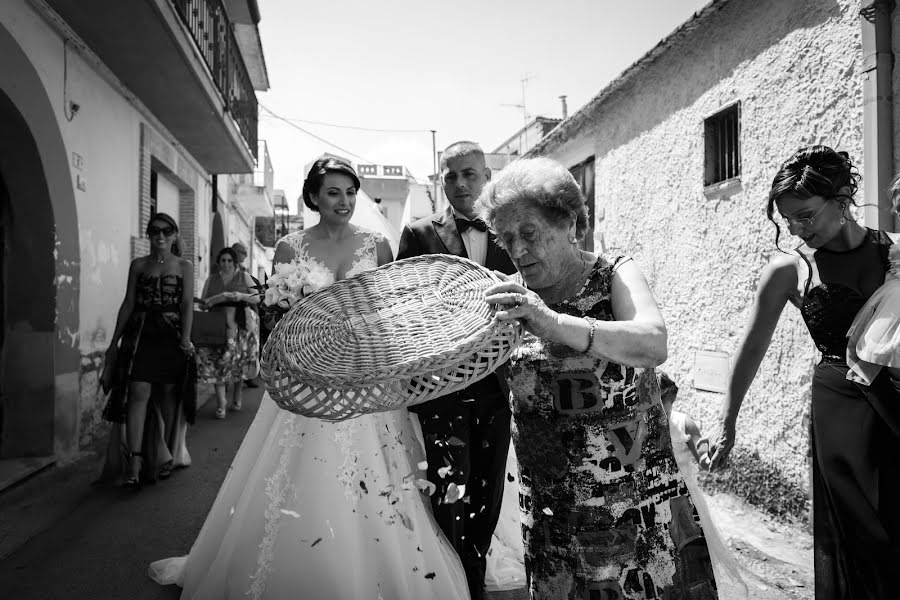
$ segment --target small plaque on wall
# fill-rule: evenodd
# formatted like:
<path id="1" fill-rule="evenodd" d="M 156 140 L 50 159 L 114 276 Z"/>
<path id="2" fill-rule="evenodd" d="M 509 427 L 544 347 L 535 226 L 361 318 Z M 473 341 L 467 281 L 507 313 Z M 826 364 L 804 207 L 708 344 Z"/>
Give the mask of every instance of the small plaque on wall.
<path id="1" fill-rule="evenodd" d="M 695 352 L 694 371 L 694 388 L 702 390 L 722 393 L 726 393 L 731 368 L 730 357 L 729 353 L 718 351 L 705 351 L 699 350 Z"/>

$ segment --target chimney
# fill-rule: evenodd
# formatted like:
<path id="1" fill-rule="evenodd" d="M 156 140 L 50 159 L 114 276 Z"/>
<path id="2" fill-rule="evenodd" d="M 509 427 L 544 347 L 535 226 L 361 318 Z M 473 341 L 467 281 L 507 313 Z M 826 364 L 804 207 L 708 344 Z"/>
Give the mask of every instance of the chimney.
<path id="1" fill-rule="evenodd" d="M 566 119 L 568 115 L 567 104 L 566 100 L 567 96 L 565 95 L 558 96 L 560 97 L 562 108 L 562 119 L 564 120 Z"/>

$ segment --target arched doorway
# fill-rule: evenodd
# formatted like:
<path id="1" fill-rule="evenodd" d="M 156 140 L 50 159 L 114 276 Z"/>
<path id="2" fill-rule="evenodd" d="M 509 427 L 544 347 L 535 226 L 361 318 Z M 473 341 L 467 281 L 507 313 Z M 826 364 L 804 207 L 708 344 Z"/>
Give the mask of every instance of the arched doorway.
<path id="1" fill-rule="evenodd" d="M 2 423 L 0 427 L 0 459 L 73 454 L 78 447 L 80 349 L 78 345 L 80 256 L 76 205 L 67 152 L 56 115 L 41 78 L 31 61 L 10 33 L 0 25 L 0 161 L 2 236 L 3 249 L 0 270 L 0 332 L 0 394 L 2 398 Z"/>
<path id="2" fill-rule="evenodd" d="M 2 276 L 3 312 L 3 350 L 0 356 L 0 379 L 3 397 L 3 428 L 0 432 L 0 458 L 52 455 L 55 411 L 53 339 L 56 303 L 54 251 L 54 218 L 42 166 L 35 142 L 24 119 L 7 95 L 0 91 L 0 120 L 3 124 L 3 134 L 0 138 L 0 178 L 3 182 L 5 201 L 2 209 L 5 252 L 0 272 Z"/>

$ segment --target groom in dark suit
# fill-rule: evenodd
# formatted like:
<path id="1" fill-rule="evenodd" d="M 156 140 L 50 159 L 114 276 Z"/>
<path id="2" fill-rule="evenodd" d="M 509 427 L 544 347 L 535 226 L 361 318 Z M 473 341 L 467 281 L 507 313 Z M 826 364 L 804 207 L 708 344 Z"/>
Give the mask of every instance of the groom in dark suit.
<path id="1" fill-rule="evenodd" d="M 465 570 L 472 600 L 483 599 L 486 556 L 499 516 L 505 478 L 505 468 L 510 439 L 510 407 L 496 375 L 491 375 L 461 391 L 409 409 L 418 414 L 425 439 L 428 479 L 438 487 L 431 499 L 435 518 L 459 555 Z M 451 205 L 445 210 L 419 220 L 404 228 L 400 242 L 398 259 L 427 254 L 447 254 L 466 257 L 490 269 L 512 275 L 516 270 L 509 257 L 474 212 L 474 204 L 491 175 L 482 150 L 476 143 L 463 141 L 451 144 L 442 155 L 440 164 L 443 190 Z"/>

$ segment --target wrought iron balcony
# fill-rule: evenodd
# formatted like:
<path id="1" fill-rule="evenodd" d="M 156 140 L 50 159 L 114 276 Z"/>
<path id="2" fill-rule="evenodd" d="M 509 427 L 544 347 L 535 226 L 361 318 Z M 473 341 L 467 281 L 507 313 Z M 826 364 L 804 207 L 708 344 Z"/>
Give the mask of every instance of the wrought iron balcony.
<path id="1" fill-rule="evenodd" d="M 257 158 L 257 147 L 258 107 L 254 89 L 234 35 L 233 27 L 229 20 L 222 0 L 171 0 L 183 22 L 189 31 L 212 76 L 214 82 L 225 101 L 227 109 L 237 124 L 254 157 Z"/>

